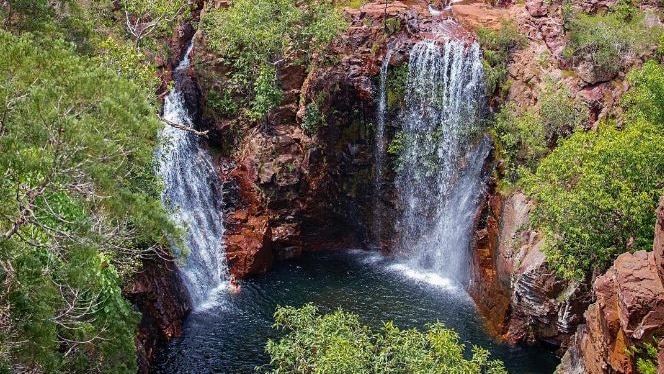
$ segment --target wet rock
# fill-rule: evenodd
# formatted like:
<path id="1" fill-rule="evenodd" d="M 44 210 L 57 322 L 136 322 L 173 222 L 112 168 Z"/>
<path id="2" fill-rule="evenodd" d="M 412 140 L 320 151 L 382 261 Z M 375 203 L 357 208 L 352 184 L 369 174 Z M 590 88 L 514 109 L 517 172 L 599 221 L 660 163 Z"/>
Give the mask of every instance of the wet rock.
<path id="1" fill-rule="evenodd" d="M 504 197 L 495 190 L 495 184 L 490 184 L 490 191 L 484 204 L 481 208 L 479 220 L 481 221 L 475 233 L 474 246 L 472 253 L 472 279 L 469 289 L 470 293 L 475 300 L 480 312 L 485 318 L 489 331 L 495 335 L 501 335 L 509 309 L 510 294 L 509 292 L 510 280 L 508 276 L 509 272 L 498 268 L 498 264 L 505 263 L 497 258 L 498 252 L 497 248 L 501 229 L 500 222 L 504 207 L 510 210 L 510 205 L 504 204 Z"/>
<path id="2" fill-rule="evenodd" d="M 254 168 L 245 164 L 237 164 L 231 160 L 222 159 L 221 177 L 224 191 L 228 191 L 224 196 L 225 230 L 224 237 L 227 259 L 232 276 L 239 278 L 254 274 L 259 274 L 268 270 L 272 264 L 273 258 L 270 242 L 271 232 L 268 217 L 265 216 L 261 198 L 254 183 L 256 177 Z"/>
<path id="3" fill-rule="evenodd" d="M 125 296 L 140 310 L 142 317 L 138 327 L 136 340 L 139 368 L 139 373 L 148 373 L 158 345 L 168 341 L 172 338 L 181 335 L 183 318 L 191 311 L 191 303 L 184 285 L 181 280 L 174 262 L 166 253 L 144 261 L 142 270 L 134 276 L 123 291 Z"/>

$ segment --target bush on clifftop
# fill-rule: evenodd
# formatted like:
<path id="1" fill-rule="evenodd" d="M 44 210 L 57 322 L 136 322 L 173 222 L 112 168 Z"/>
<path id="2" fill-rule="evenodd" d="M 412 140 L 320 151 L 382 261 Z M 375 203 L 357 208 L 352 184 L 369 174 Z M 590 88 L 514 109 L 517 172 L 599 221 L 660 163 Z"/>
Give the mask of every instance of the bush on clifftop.
<path id="1" fill-rule="evenodd" d="M 576 132 L 541 162 L 535 173 L 524 179 L 525 190 L 538 202 L 535 212 L 535 222 L 546 234 L 546 253 L 550 262 L 559 273 L 568 278 L 583 278 L 591 274 L 604 272 L 617 256 L 625 252 L 651 249 L 657 199 L 664 193 L 664 125 L 661 110 L 655 102 L 664 93 L 663 66 L 651 62 L 629 76 L 634 88 L 627 94 L 623 103 L 626 123 L 618 127 L 609 123 L 602 124 L 596 131 Z"/>
<path id="2" fill-rule="evenodd" d="M 277 84 L 276 67 L 280 64 L 297 62 L 306 66 L 315 54 L 321 51 L 346 25 L 340 12 L 331 0 L 310 0 L 295 2 L 288 0 L 240 0 L 232 2 L 231 7 L 214 9 L 207 13 L 201 23 L 210 47 L 231 69 L 227 77 L 225 96 L 234 98 L 240 102 L 238 107 L 244 108 L 244 114 L 253 121 L 263 118 L 268 111 L 279 104 L 281 100 L 281 92 Z"/>

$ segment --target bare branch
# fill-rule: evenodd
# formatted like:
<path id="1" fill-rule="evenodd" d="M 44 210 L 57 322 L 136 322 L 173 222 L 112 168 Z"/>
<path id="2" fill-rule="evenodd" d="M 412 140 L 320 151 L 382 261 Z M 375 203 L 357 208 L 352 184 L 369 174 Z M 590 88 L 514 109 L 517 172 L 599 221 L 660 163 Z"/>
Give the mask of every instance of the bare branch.
<path id="1" fill-rule="evenodd" d="M 209 131 L 210 130 L 203 131 L 199 131 L 191 127 L 176 123 L 173 122 L 166 119 L 160 116 L 160 120 L 166 124 L 172 127 L 182 130 L 190 132 L 198 136 L 202 137 L 206 139 L 209 139 L 208 135 Z"/>

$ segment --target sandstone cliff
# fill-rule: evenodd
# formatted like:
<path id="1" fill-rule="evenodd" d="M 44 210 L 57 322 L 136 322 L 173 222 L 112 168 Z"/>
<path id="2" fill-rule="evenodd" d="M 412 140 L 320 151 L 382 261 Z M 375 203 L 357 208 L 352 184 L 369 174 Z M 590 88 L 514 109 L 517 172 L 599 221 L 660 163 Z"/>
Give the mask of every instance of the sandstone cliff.
<path id="1" fill-rule="evenodd" d="M 278 80 L 284 94 L 282 104 L 271 111 L 263 123 L 249 123 L 216 112 L 209 102 L 210 93 L 221 89 L 227 68 L 207 51 L 205 35 L 199 35 L 195 55 L 197 65 L 206 67 L 197 71 L 203 95 L 203 121 L 223 151 L 219 163 L 225 191 L 226 250 L 232 274 L 237 277 L 265 272 L 275 260 L 296 256 L 304 250 L 378 246 L 389 251 L 392 234 L 389 223 L 396 217 L 392 185 L 385 186 L 380 197 L 372 195 L 374 134 L 378 73 L 388 47 L 392 50 L 391 66 L 397 66 L 407 62 L 410 47 L 419 40 L 440 34 L 470 40 L 473 36 L 449 18 L 450 14 L 431 14 L 426 1 L 394 2 L 387 6 L 381 2 L 367 4 L 358 9 L 347 9 L 345 15 L 350 23 L 349 29 L 307 67 L 284 61 L 278 67 Z M 314 101 L 323 122 L 313 133 L 305 132 L 301 125 L 308 105 Z M 379 201 L 381 218 L 388 228 L 380 239 L 371 231 L 374 201 Z M 395 128 L 387 128 L 387 137 L 393 136 Z M 391 30 L 385 32 L 386 18 Z"/>
<path id="2" fill-rule="evenodd" d="M 586 324 L 580 325 L 573 339 L 573 343 L 565 355 L 556 373 L 636 373 L 635 360 L 629 349 L 639 348 L 646 344 L 659 344 L 659 373 L 664 369 L 664 347 L 661 339 L 664 334 L 664 273 L 661 265 L 664 261 L 664 197 L 662 197 L 658 211 L 653 252 L 626 253 L 618 257 L 612 267 L 595 281 L 593 287 L 597 299 L 584 314 Z"/>

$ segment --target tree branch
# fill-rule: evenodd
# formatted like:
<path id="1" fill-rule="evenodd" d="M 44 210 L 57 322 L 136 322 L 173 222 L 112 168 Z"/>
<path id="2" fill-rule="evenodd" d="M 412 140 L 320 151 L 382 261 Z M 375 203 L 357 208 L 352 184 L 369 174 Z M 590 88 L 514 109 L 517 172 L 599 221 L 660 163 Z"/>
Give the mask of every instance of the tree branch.
<path id="1" fill-rule="evenodd" d="M 160 116 L 160 120 L 166 124 L 172 127 L 182 130 L 190 132 L 196 135 L 197 136 L 202 137 L 206 139 L 210 139 L 209 138 L 208 134 L 209 130 L 203 131 L 199 131 L 191 127 L 176 123 L 170 121 Z"/>

